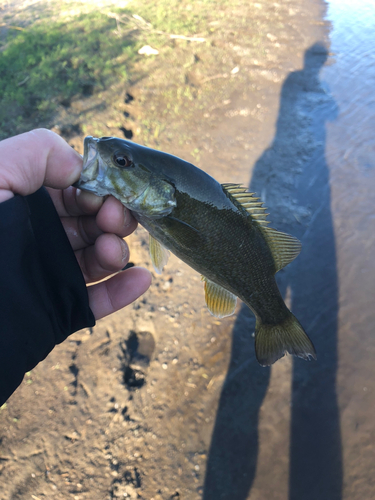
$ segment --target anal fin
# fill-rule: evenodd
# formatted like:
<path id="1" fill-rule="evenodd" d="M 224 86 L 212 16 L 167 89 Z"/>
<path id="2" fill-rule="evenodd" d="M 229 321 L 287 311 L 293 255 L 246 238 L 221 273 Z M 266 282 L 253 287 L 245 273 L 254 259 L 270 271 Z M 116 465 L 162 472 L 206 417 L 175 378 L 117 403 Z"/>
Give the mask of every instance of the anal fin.
<path id="1" fill-rule="evenodd" d="M 149 250 L 152 263 L 156 273 L 161 274 L 164 267 L 167 263 L 169 258 L 169 251 L 162 246 L 150 233 L 149 236 Z"/>
<path id="2" fill-rule="evenodd" d="M 237 297 L 233 294 L 222 287 L 216 284 L 207 278 L 202 275 L 202 281 L 204 281 L 205 291 L 205 298 L 207 307 L 211 314 L 216 317 L 221 318 L 232 315 L 234 312 L 236 307 Z"/>

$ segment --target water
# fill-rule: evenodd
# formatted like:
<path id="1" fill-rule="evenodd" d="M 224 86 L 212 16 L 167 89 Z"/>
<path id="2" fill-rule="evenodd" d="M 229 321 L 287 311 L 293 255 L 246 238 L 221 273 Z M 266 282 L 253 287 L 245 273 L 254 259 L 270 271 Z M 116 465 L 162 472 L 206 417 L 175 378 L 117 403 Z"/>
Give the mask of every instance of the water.
<path id="1" fill-rule="evenodd" d="M 375 75 L 375 3 L 371 0 L 361 0 L 354 3 L 350 0 L 330 0 L 327 16 L 332 23 L 331 40 L 332 64 L 325 69 L 322 74 L 323 81 L 328 83 L 330 90 L 335 99 L 339 109 L 339 115 L 332 129 L 336 132 L 329 139 L 328 147 L 330 155 L 336 154 L 332 164 L 332 174 L 339 167 L 338 158 L 346 165 L 358 171 L 366 177 L 371 177 L 375 160 L 374 154 L 375 148 L 374 134 L 375 116 L 375 97 L 374 93 Z"/>
<path id="2" fill-rule="evenodd" d="M 331 209 L 335 235 L 339 306 L 338 313 L 338 353 L 337 392 L 340 415 L 343 469 L 343 498 L 374 498 L 375 448 L 375 270 L 375 39 L 375 3 L 371 0 L 329 0 L 327 16 L 332 23 L 332 29 L 330 34 L 332 55 L 328 65 L 322 71 L 321 80 L 330 93 L 337 107 L 337 118 L 326 125 L 326 160 L 329 171 L 331 191 Z"/>

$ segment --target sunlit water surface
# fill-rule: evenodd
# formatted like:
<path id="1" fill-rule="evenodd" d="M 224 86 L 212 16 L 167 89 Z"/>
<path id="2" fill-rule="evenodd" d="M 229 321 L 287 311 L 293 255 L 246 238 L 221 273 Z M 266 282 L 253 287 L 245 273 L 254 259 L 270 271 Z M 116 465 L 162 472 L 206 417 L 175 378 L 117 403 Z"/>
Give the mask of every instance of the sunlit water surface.
<path id="1" fill-rule="evenodd" d="M 336 118 L 326 125 L 326 161 L 330 172 L 331 204 L 335 235 L 339 295 L 338 366 L 337 390 L 340 409 L 341 422 L 344 480 L 343 498 L 374 498 L 375 428 L 375 228 L 375 2 L 371 0 L 330 0 L 328 4 L 327 19 L 332 22 L 330 63 L 322 71 L 321 78 L 337 107 Z"/>

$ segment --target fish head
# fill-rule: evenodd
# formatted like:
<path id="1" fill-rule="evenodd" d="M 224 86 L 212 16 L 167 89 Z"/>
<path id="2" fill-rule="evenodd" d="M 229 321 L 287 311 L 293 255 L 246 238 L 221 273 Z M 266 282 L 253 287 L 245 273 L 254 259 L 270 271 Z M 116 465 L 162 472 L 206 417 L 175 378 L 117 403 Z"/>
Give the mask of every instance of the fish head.
<path id="1" fill-rule="evenodd" d="M 161 217 L 169 214 L 176 205 L 175 188 L 171 182 L 164 178 L 155 166 L 159 162 L 155 162 L 158 152 L 126 140 L 110 137 L 94 138 L 90 136 L 84 139 L 84 147 L 83 168 L 80 179 L 75 183 L 75 187 L 101 196 L 112 195 L 123 203 L 126 207 L 135 212 L 150 217 Z"/>

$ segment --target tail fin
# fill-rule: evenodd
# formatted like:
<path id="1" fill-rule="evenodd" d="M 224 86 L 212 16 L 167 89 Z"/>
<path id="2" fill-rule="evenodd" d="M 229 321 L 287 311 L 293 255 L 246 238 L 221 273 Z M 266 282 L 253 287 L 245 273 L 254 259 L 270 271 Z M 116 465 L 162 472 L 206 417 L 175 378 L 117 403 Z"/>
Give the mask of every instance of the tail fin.
<path id="1" fill-rule="evenodd" d="M 304 359 L 309 360 L 311 355 L 312 359 L 316 359 L 316 354 L 314 346 L 298 321 L 291 312 L 286 319 L 281 323 L 274 325 L 261 323 L 257 320 L 255 335 L 255 351 L 258 362 L 263 366 L 268 366 L 272 364 L 287 353 L 297 356 Z"/>

